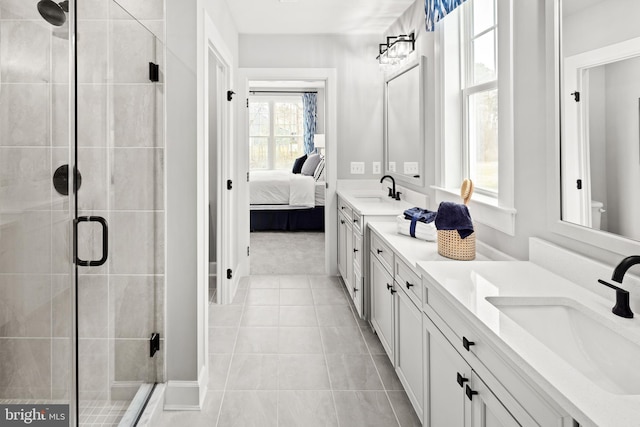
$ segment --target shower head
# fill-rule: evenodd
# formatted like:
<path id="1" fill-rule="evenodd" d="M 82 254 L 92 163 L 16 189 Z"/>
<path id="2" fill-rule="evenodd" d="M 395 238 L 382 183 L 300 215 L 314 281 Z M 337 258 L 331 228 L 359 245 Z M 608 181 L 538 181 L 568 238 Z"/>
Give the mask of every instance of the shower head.
<path id="1" fill-rule="evenodd" d="M 57 26 L 62 26 L 66 22 L 66 18 L 65 9 L 68 10 L 68 1 L 63 1 L 62 3 L 58 4 L 51 0 L 40 0 L 37 5 L 38 10 L 44 19 L 52 25 Z"/>

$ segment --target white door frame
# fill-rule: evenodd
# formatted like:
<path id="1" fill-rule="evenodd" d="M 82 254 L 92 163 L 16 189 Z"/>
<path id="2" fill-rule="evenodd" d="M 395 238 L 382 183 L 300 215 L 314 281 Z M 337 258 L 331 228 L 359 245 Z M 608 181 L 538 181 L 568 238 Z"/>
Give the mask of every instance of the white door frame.
<path id="1" fill-rule="evenodd" d="M 325 132 L 326 143 L 325 154 L 326 160 L 325 177 L 327 185 L 325 207 L 325 273 L 331 275 L 338 275 L 336 250 L 337 246 L 337 200 L 336 196 L 337 168 L 337 148 L 338 144 L 337 131 L 337 71 L 333 68 L 240 68 L 238 75 L 238 94 L 240 102 L 246 102 L 249 96 L 249 81 L 325 81 L 326 107 Z M 246 108 L 238 108 L 237 132 L 239 144 L 237 156 L 238 170 L 244 172 L 239 177 L 249 172 L 249 154 L 248 117 Z M 247 184 L 245 191 L 239 193 L 239 209 L 238 224 L 240 241 L 249 246 L 249 233 L 250 227 L 249 220 L 249 193 Z M 247 276 L 249 271 L 249 261 L 248 256 L 242 270 Z"/>
<path id="2" fill-rule="evenodd" d="M 233 57 L 206 10 L 202 9 L 202 36 L 198 38 L 198 65 L 197 92 L 198 104 L 197 125 L 198 129 L 197 152 L 197 268 L 198 294 L 198 321 L 199 329 L 198 346 L 199 366 L 206 366 L 200 377 L 207 377 L 208 367 L 208 299 L 209 267 L 209 75 L 210 67 L 219 67 L 224 80 L 218 78 L 217 115 L 218 126 L 217 163 L 217 191 L 218 197 L 217 210 L 216 239 L 217 259 L 216 266 L 218 301 L 222 303 L 230 302 L 234 290 L 232 281 L 226 280 L 225 268 L 230 267 L 230 247 L 232 243 L 230 221 L 232 217 L 232 193 L 226 190 L 226 180 L 232 177 L 234 166 L 232 145 L 233 135 L 233 113 L 232 104 L 226 100 L 226 91 L 232 89 L 233 79 Z M 210 63 L 210 52 L 215 58 L 215 63 Z"/>

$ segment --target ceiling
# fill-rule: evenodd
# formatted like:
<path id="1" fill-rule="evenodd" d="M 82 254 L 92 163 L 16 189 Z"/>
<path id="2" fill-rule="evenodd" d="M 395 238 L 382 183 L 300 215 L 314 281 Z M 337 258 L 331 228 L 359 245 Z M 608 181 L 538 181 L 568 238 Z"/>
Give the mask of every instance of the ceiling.
<path id="1" fill-rule="evenodd" d="M 382 33 L 416 0 L 226 0 L 240 34 L 311 34 Z"/>

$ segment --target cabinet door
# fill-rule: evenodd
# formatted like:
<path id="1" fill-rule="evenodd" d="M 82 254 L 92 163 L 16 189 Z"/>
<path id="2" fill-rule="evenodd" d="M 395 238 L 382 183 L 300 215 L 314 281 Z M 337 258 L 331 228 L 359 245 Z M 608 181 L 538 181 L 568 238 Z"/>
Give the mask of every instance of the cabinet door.
<path id="1" fill-rule="evenodd" d="M 353 231 L 351 223 L 346 223 L 346 238 L 345 261 L 345 276 L 343 276 L 348 291 L 352 299 L 354 298 L 353 283 L 354 262 L 353 251 Z"/>
<path id="2" fill-rule="evenodd" d="M 392 361 L 394 361 L 394 329 L 393 325 L 394 319 L 394 297 L 393 278 L 376 258 L 371 257 L 372 261 L 370 264 L 370 284 L 372 296 L 372 323 L 384 348 Z"/>
<path id="3" fill-rule="evenodd" d="M 472 371 L 472 377 L 471 384 L 469 384 L 471 397 L 468 403 L 471 407 L 471 421 L 468 427 L 519 427 L 520 425 L 506 409 L 476 373 Z M 478 394 L 471 394 L 474 392 Z"/>
<path id="4" fill-rule="evenodd" d="M 347 243 L 347 221 L 344 216 L 340 211 L 338 217 L 338 269 L 340 274 L 344 279 L 346 276 L 346 266 L 348 258 L 347 257 L 346 247 Z"/>
<path id="5" fill-rule="evenodd" d="M 445 338 L 429 318 L 423 315 L 424 338 L 429 344 L 425 346 L 429 354 L 425 357 L 427 370 L 425 377 L 426 405 L 425 417 L 429 421 L 422 424 L 432 427 L 466 427 L 465 421 L 470 418 L 469 406 L 465 402 L 464 386 L 471 380 L 471 370 L 469 366 Z"/>
<path id="6" fill-rule="evenodd" d="M 358 267 L 354 268 L 353 283 L 352 282 L 353 288 L 353 296 L 354 304 L 357 314 L 362 318 L 363 298 L 362 285 L 363 281 L 361 271 Z"/>
<path id="7" fill-rule="evenodd" d="M 403 290 L 396 293 L 396 320 L 395 331 L 397 339 L 397 346 L 396 355 L 398 376 L 401 380 L 419 418 L 423 420 L 423 358 L 422 327 L 422 313 Z M 401 287 L 396 283 L 397 288 Z"/>
<path id="8" fill-rule="evenodd" d="M 354 263 L 355 267 L 362 271 L 363 246 L 362 241 L 362 235 L 358 233 L 356 229 L 354 229 L 353 236 L 353 251 Z"/>

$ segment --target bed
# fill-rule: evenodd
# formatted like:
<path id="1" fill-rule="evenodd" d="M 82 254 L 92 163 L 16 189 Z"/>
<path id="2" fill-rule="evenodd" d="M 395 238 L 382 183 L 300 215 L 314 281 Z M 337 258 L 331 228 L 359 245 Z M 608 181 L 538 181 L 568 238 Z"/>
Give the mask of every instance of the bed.
<path id="1" fill-rule="evenodd" d="M 314 177 L 281 170 L 250 171 L 250 223 L 251 231 L 324 231 L 325 180 L 318 180 Z"/>

